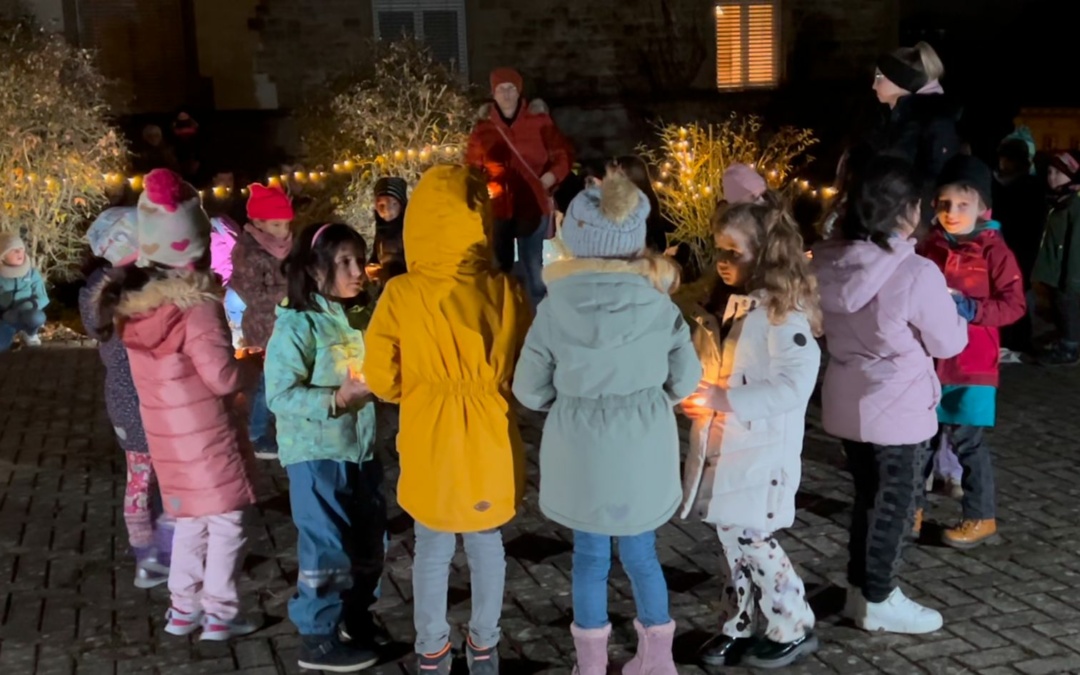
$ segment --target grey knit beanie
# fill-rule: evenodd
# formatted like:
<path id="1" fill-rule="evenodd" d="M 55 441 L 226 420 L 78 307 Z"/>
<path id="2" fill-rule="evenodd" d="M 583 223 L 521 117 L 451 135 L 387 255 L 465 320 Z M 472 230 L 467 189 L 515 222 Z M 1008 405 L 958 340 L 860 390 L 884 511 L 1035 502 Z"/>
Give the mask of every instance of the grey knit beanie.
<path id="1" fill-rule="evenodd" d="M 564 242 L 576 258 L 628 258 L 640 254 L 646 247 L 647 218 L 650 212 L 649 199 L 627 177 L 618 173 L 607 176 L 600 187 L 586 190 L 575 197 L 569 206 L 563 222 L 561 235 Z"/>

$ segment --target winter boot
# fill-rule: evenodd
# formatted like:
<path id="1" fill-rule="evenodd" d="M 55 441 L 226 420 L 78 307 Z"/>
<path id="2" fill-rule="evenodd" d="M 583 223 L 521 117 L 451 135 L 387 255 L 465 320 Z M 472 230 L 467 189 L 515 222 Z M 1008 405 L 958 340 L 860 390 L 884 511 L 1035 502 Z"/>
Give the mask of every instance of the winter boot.
<path id="1" fill-rule="evenodd" d="M 200 641 L 226 641 L 233 638 L 246 636 L 257 631 L 262 625 L 261 621 L 252 621 L 239 617 L 228 620 L 221 619 L 211 615 L 205 615 L 203 621 L 203 631 L 200 637 Z"/>
<path id="2" fill-rule="evenodd" d="M 802 636 L 795 640 L 785 643 L 780 643 L 767 639 L 759 640 L 743 660 L 746 667 L 764 669 L 777 669 L 789 666 L 804 656 L 814 653 L 819 647 L 819 640 L 812 631 L 808 631 Z"/>
<path id="3" fill-rule="evenodd" d="M 907 598 L 898 586 L 884 602 L 866 602 L 865 614 L 855 623 L 861 628 L 868 631 L 880 631 L 905 634 L 922 634 L 931 633 L 941 629 L 943 625 L 943 616 L 935 610 L 923 606 Z"/>
<path id="4" fill-rule="evenodd" d="M 417 654 L 417 667 L 416 671 L 418 675 L 450 675 L 453 663 L 453 654 L 451 646 L 448 642 L 443 649 L 433 654 Z"/>
<path id="5" fill-rule="evenodd" d="M 957 528 L 946 530 L 943 536 L 943 542 L 950 547 L 961 549 L 969 549 L 984 543 L 994 543 L 998 538 L 995 519 L 981 520 L 964 519 Z"/>
<path id="6" fill-rule="evenodd" d="M 571 630 L 576 650 L 576 664 L 573 671 L 573 675 L 606 675 L 608 670 L 608 641 L 612 628 L 610 624 L 598 629 L 581 629 L 575 624 L 571 624 Z"/>
<path id="7" fill-rule="evenodd" d="M 623 675 L 679 675 L 673 660 L 672 647 L 676 625 L 674 621 L 670 621 L 666 624 L 646 628 L 636 618 L 634 624 L 639 640 L 636 654 L 632 660 L 625 665 L 622 671 Z"/>
<path id="8" fill-rule="evenodd" d="M 499 656 L 497 646 L 482 649 L 474 646 L 471 637 L 466 641 L 466 653 L 468 666 L 470 675 L 498 675 L 499 671 Z"/>

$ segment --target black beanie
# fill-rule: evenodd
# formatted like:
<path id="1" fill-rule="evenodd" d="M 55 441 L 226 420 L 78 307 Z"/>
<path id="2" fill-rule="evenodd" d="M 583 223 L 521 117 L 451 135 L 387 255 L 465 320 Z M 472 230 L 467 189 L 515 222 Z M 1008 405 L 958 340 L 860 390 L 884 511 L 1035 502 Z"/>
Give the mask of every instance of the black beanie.
<path id="1" fill-rule="evenodd" d="M 980 196 L 986 208 L 992 208 L 992 172 L 989 166 L 975 157 L 961 154 L 955 156 L 947 162 L 938 178 L 937 185 L 939 190 L 947 186 L 961 186 L 975 190 Z"/>
<path id="2" fill-rule="evenodd" d="M 894 53 L 889 53 L 881 56 L 877 62 L 877 68 L 882 74 L 899 87 L 911 93 L 916 93 L 929 82 L 927 75 L 920 70 L 908 64 L 901 58 Z"/>
<path id="3" fill-rule="evenodd" d="M 404 207 L 407 203 L 407 183 L 402 177 L 382 177 L 376 182 L 374 190 L 375 197 L 388 196 L 395 198 Z"/>

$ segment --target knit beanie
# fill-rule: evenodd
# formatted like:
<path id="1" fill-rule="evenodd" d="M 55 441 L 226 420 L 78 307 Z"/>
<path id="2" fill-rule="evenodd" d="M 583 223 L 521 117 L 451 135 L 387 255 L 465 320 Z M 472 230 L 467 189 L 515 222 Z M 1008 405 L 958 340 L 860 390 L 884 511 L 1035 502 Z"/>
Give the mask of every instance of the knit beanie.
<path id="1" fill-rule="evenodd" d="M 975 190 L 980 196 L 986 208 L 992 208 L 992 196 L 993 176 L 990 167 L 976 157 L 960 154 L 954 157 L 946 163 L 938 177 L 937 186 L 939 190 L 948 186 L 959 186 Z"/>
<path id="2" fill-rule="evenodd" d="M 756 203 L 768 189 L 765 179 L 748 164 L 739 163 L 730 166 L 724 173 L 722 177 L 722 183 L 724 198 L 731 204 Z"/>
<path id="3" fill-rule="evenodd" d="M 404 207 L 407 202 L 407 183 L 402 177 L 382 177 L 376 183 L 374 189 L 374 194 L 376 198 L 383 196 L 389 196 L 394 198 Z"/>
<path id="4" fill-rule="evenodd" d="M 1050 165 L 1057 169 L 1070 178 L 1070 184 L 1077 183 L 1080 176 L 1080 153 L 1073 151 L 1065 151 L 1057 154 L 1050 160 Z"/>
<path id="5" fill-rule="evenodd" d="M 902 89 L 912 93 L 917 92 L 929 83 L 927 75 L 920 70 L 906 63 L 896 52 L 881 55 L 877 62 L 877 69 L 887 78 Z"/>
<path id="6" fill-rule="evenodd" d="M 144 180 L 144 191 L 139 200 L 137 212 L 137 240 L 139 244 L 138 266 L 145 267 L 155 264 L 172 268 L 192 268 L 204 258 L 209 246 L 211 227 L 209 219 L 204 211 L 197 191 L 172 171 L 165 169 L 157 169 L 148 173 Z"/>
<path id="7" fill-rule="evenodd" d="M 649 199 L 623 174 L 612 174 L 605 179 L 600 187 L 587 189 L 573 199 L 564 217 L 561 236 L 568 249 L 576 258 L 627 258 L 640 254 L 646 247 L 646 223 L 650 210 Z"/>
<path id="8" fill-rule="evenodd" d="M 247 213 L 249 218 L 253 220 L 293 220 L 295 216 L 291 201 L 282 188 L 273 186 L 269 187 L 256 183 L 249 187 L 250 195 L 247 205 Z"/>
<path id="9" fill-rule="evenodd" d="M 96 218 L 88 230 L 86 235 L 93 255 L 107 260 L 114 266 L 121 266 L 135 262 L 138 256 L 138 245 L 137 234 L 138 224 L 137 209 L 133 207 L 115 207 L 107 209 Z"/>
<path id="10" fill-rule="evenodd" d="M 15 250 L 21 249 L 25 250 L 26 247 L 24 242 L 18 234 L 13 232 L 0 233 L 0 260 L 9 253 Z"/>
<path id="11" fill-rule="evenodd" d="M 495 69 L 491 74 L 490 79 L 492 93 L 500 85 L 506 83 L 513 84 L 519 93 L 523 93 L 523 79 L 520 73 L 514 69 L 505 67 Z"/>

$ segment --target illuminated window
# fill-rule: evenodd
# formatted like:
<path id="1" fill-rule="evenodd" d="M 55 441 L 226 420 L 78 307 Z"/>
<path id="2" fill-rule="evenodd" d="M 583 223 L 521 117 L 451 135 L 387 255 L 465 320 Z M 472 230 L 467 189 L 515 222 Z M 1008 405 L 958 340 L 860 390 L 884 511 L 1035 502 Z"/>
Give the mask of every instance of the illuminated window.
<path id="1" fill-rule="evenodd" d="M 375 35 L 377 39 L 393 40 L 405 36 L 416 38 L 428 46 L 437 60 L 452 66 L 458 73 L 467 74 L 467 54 L 465 0 L 375 0 L 373 4 Z"/>
<path id="2" fill-rule="evenodd" d="M 717 87 L 722 90 L 777 87 L 779 79 L 779 0 L 722 0 L 715 5 L 717 65 Z"/>

